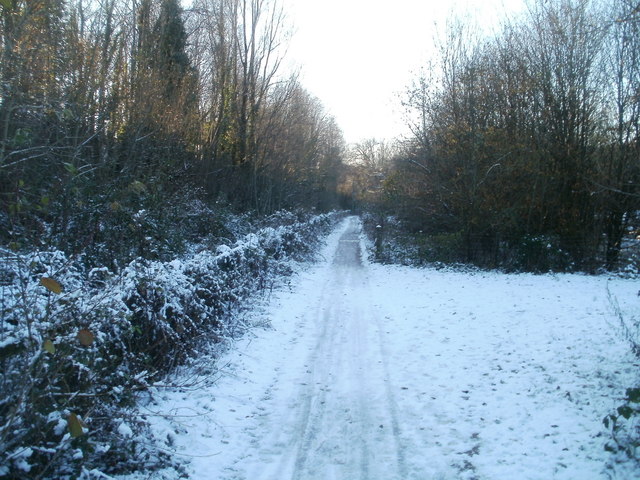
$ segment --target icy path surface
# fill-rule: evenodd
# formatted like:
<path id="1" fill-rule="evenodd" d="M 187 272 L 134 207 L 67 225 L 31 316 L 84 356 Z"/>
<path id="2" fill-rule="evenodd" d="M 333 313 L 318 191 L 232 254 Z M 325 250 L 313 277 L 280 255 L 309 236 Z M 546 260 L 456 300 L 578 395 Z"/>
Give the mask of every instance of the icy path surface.
<path id="1" fill-rule="evenodd" d="M 222 378 L 209 388 L 166 392 L 149 410 L 158 415 L 153 425 L 161 446 L 187 460 L 190 478 L 206 480 L 237 480 L 552 479 L 606 479 L 604 442 L 608 440 L 601 421 L 632 383 L 635 370 L 628 348 L 615 331 L 616 321 L 607 299 L 607 287 L 625 308 L 635 303 L 636 281 L 574 275 L 545 276 L 462 273 L 372 265 L 362 260 L 361 223 L 354 217 L 347 219 L 328 240 L 324 261 L 296 277 L 296 286 L 281 292 L 263 314 L 274 328 L 257 331 L 220 361 L 226 365 Z"/>

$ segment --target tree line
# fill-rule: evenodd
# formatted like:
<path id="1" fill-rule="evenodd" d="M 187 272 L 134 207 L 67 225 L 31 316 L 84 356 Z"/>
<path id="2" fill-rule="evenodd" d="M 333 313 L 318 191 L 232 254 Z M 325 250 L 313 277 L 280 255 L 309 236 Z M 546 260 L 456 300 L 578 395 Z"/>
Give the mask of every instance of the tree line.
<path id="1" fill-rule="evenodd" d="M 438 44 L 439 57 L 418 76 L 404 98 L 413 135 L 377 169 L 384 177 L 373 175 L 376 205 L 398 216 L 424 245 L 424 256 L 444 253 L 447 260 L 469 262 L 487 266 L 509 266 L 520 269 L 593 269 L 600 266 L 615 267 L 626 234 L 636 226 L 640 195 L 640 4 L 635 0 L 590 1 L 585 0 L 532 1 L 520 16 L 504 21 L 494 35 L 481 35 L 479 27 L 459 19 L 451 21 Z"/>
<path id="2" fill-rule="evenodd" d="M 71 251 L 93 249 L 113 258 L 127 245 L 129 256 L 163 250 L 158 245 L 178 242 L 167 232 L 182 229 L 197 236 L 205 228 L 191 213 L 195 196 L 211 205 L 231 205 L 238 210 L 265 213 L 292 207 L 377 206 L 401 219 L 430 256 L 446 251 L 448 260 L 530 269 L 615 267 L 625 236 L 634 223 L 638 204 L 639 117 L 639 9 L 638 0 L 530 0 L 524 13 L 502 23 L 495 34 L 485 35 L 472 23 L 453 19 L 438 42 L 438 58 L 424 68 L 404 97 L 412 135 L 399 146 L 366 140 L 348 151 L 336 122 L 284 66 L 288 35 L 286 15 L 277 0 L 194 0 L 186 12 L 177 0 L 0 0 L 0 235 L 4 244 L 52 243 Z"/>
<path id="3" fill-rule="evenodd" d="M 338 174 L 345 146 L 340 129 L 318 100 L 308 93 L 293 74 L 282 67 L 288 35 L 286 16 L 277 0 L 195 0 L 186 12 L 177 0 L 1 0 L 0 5 L 0 228 L 5 243 L 54 241 L 73 250 L 102 243 L 106 237 L 128 239 L 143 216 L 148 228 L 137 236 L 146 238 L 162 234 L 163 225 L 188 221 L 176 208 L 179 203 L 185 211 L 194 198 L 263 213 L 296 206 L 325 209 L 336 206 Z"/>

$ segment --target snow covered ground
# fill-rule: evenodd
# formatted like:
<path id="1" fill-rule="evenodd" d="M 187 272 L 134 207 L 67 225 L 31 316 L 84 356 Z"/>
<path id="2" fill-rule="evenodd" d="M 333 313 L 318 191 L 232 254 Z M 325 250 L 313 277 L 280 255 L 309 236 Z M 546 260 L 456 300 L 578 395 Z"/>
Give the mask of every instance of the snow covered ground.
<path id="1" fill-rule="evenodd" d="M 295 277 L 290 288 L 276 292 L 264 310 L 256 313 L 256 323 L 268 320 L 272 328 L 256 328 L 219 360 L 220 378 L 207 386 L 157 391 L 154 402 L 140 409 L 151 416 L 159 447 L 186 461 L 186 469 L 191 478 L 205 480 L 360 479 L 364 480 L 425 479 L 608 479 L 605 465 L 609 454 L 602 448 L 608 437 L 601 419 L 619 404 L 626 387 L 633 386 L 638 367 L 619 331 L 607 294 L 608 288 L 625 311 L 635 311 L 638 281 L 601 276 L 470 273 L 369 264 L 362 253 L 363 242 L 357 217 L 346 219 L 328 239 L 322 263 L 307 266 Z M 632 479 L 635 472 L 625 471 L 621 475 Z"/>

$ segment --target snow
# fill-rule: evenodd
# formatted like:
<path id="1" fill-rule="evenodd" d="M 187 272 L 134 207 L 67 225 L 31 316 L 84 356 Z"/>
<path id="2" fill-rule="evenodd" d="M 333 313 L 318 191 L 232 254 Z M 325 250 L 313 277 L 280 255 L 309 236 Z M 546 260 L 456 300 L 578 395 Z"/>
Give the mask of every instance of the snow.
<path id="1" fill-rule="evenodd" d="M 364 241 L 358 219 L 350 216 L 329 236 L 320 264 L 303 264 L 292 287 L 276 291 L 262 311 L 255 312 L 255 324 L 269 320 L 270 328 L 254 328 L 218 359 L 215 380 L 195 380 L 193 371 L 178 389 L 152 389 L 154 400 L 139 408 L 150 420 L 158 448 L 183 461 L 191 479 L 283 479 L 600 479 L 609 478 L 606 465 L 610 458 L 603 448 L 609 436 L 601 420 L 622 401 L 625 389 L 637 381 L 637 365 L 621 332 L 607 292 L 618 301 L 623 312 L 636 311 L 637 281 L 607 276 L 504 274 L 496 272 L 465 272 L 370 264 L 363 253 Z M 617 478 L 637 478 L 638 473 L 620 467 Z M 178 471 L 156 474 L 168 479 L 178 478 Z"/>
<path id="2" fill-rule="evenodd" d="M 31 448 L 24 448 L 17 451 L 10 455 L 10 459 L 11 458 L 18 469 L 28 473 L 32 467 L 26 460 L 32 456 L 34 452 Z"/>
<path id="3" fill-rule="evenodd" d="M 133 436 L 133 432 L 130 426 L 128 425 L 123 421 L 119 425 L 117 429 L 118 433 L 122 436 L 127 438 Z"/>

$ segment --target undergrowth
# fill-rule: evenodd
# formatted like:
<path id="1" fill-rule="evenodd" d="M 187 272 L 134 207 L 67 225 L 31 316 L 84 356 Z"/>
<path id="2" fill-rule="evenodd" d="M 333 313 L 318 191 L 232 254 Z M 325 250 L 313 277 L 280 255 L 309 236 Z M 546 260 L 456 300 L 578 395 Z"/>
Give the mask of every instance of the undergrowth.
<path id="1" fill-rule="evenodd" d="M 605 449 L 612 454 L 609 468 L 615 473 L 619 466 L 631 462 L 637 471 L 640 471 L 640 385 L 636 384 L 626 390 L 622 403 L 603 419 L 603 423 L 610 433 L 610 439 L 605 445 Z M 619 330 L 622 336 L 626 339 L 633 354 L 640 362 L 640 318 L 634 315 L 624 314 L 617 301 L 609 291 L 609 302 L 619 321 Z"/>
<path id="2" fill-rule="evenodd" d="M 610 271 L 627 275 L 637 275 L 640 270 L 639 254 L 640 250 L 640 242 L 635 236 L 627 235 L 618 259 L 614 266 L 607 269 L 594 259 L 579 264 L 574 261 L 559 237 L 551 234 L 539 235 L 505 236 L 466 232 L 457 229 L 428 231 L 422 230 L 406 221 L 393 216 L 367 213 L 363 215 L 364 228 L 373 245 L 372 252 L 373 260 L 381 263 L 417 266 L 468 268 L 495 269 L 507 272 L 530 272 L 542 274 L 552 272 L 576 272 L 599 273 Z"/>
<path id="3" fill-rule="evenodd" d="M 335 221 L 336 215 L 311 215 L 285 212 L 262 220 L 252 233 L 249 221 L 236 217 L 226 230 L 239 233 L 232 240 L 216 245 L 194 244 L 173 258 L 135 258 L 119 269 L 112 264 L 99 266 L 57 249 L 21 251 L 1 247 L 0 286 L 0 478 L 91 478 L 140 470 L 153 471 L 171 462 L 167 455 L 137 440 L 147 428 L 144 419 L 133 414 L 137 397 L 195 352 L 202 343 L 223 341 L 244 332 L 235 314 L 250 296 L 269 287 L 275 276 L 288 273 L 287 261 L 307 259 Z"/>

